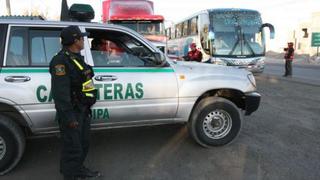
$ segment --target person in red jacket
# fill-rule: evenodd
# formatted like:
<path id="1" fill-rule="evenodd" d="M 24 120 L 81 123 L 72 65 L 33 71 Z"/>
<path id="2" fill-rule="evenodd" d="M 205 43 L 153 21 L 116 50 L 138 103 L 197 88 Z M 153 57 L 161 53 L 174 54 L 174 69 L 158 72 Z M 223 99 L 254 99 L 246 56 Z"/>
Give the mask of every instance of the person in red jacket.
<path id="1" fill-rule="evenodd" d="M 186 56 L 184 56 L 184 59 L 187 61 L 194 61 L 201 62 L 202 60 L 202 55 L 201 51 L 196 48 L 196 44 L 195 43 L 191 43 L 190 46 L 191 52 L 190 50 Z"/>
<path id="2" fill-rule="evenodd" d="M 291 77 L 292 75 L 292 63 L 294 56 L 294 52 L 293 43 L 291 42 L 289 42 L 287 48 L 284 48 L 285 54 L 284 58 L 285 60 L 285 74 L 282 76 L 286 77 L 288 76 Z"/>

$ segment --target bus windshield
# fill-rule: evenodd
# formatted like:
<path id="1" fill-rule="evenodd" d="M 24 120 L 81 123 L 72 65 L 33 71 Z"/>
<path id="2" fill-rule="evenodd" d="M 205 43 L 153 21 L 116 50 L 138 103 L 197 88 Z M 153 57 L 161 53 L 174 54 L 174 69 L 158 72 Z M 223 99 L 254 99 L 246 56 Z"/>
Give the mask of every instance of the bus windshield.
<path id="1" fill-rule="evenodd" d="M 209 16 L 210 18 L 210 28 L 214 35 L 214 39 L 212 40 L 213 56 L 242 56 L 246 57 L 251 56 L 260 56 L 264 55 L 265 49 L 264 35 L 261 29 L 262 21 L 259 13 L 254 11 L 225 11 L 211 12 Z"/>
<path id="2" fill-rule="evenodd" d="M 118 21 L 112 23 L 120 25 L 127 27 L 136 31 L 144 35 L 164 35 L 164 29 L 163 24 L 162 22 L 146 21 Z"/>

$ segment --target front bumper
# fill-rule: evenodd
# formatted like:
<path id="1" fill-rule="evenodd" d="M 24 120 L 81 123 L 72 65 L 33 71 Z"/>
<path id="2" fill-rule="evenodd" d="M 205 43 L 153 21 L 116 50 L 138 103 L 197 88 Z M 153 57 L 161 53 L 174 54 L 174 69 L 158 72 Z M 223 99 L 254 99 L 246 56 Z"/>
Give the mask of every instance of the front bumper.
<path id="1" fill-rule="evenodd" d="M 264 70 L 265 66 L 263 65 L 248 65 L 247 70 L 253 73 L 262 73 Z"/>
<path id="2" fill-rule="evenodd" d="M 264 70 L 265 66 L 263 65 L 250 65 L 246 66 L 235 66 L 238 67 L 240 69 L 245 69 L 253 73 L 262 73 Z"/>
<path id="3" fill-rule="evenodd" d="M 245 115 L 249 115 L 253 112 L 257 110 L 260 104 L 261 95 L 259 93 L 255 92 L 249 92 L 251 93 L 246 93 L 245 96 Z"/>

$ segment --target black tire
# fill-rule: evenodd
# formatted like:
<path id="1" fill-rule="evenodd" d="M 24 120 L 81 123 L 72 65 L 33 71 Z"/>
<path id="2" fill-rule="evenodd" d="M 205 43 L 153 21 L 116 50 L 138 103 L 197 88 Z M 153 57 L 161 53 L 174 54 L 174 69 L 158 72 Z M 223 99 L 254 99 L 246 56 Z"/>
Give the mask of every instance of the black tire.
<path id="1" fill-rule="evenodd" d="M 190 118 L 188 125 L 189 132 L 195 141 L 201 145 L 205 147 L 214 146 L 219 146 L 227 144 L 231 142 L 236 138 L 240 131 L 241 127 L 242 116 L 240 111 L 238 107 L 233 103 L 225 98 L 217 97 L 208 97 L 201 100 L 194 109 Z"/>
<path id="2" fill-rule="evenodd" d="M 0 175 L 4 175 L 5 174 L 11 170 L 17 165 L 21 158 L 23 154 L 25 147 L 25 137 L 20 127 L 13 121 L 7 117 L 2 115 L 0 115 Z"/>

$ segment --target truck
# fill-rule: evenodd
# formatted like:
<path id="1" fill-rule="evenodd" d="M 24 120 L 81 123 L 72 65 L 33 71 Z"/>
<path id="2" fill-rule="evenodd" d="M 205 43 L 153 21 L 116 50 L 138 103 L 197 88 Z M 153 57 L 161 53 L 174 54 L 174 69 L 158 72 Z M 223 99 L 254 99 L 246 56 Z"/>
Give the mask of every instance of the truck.
<path id="1" fill-rule="evenodd" d="M 166 53 L 166 41 L 167 39 L 165 35 L 164 26 L 164 17 L 161 15 L 154 15 L 154 5 L 152 1 L 146 0 L 104 0 L 102 7 L 102 19 L 103 23 L 108 23 L 120 25 L 127 27 L 136 31 L 141 34 L 147 39 L 149 40 L 157 47 L 163 52 Z"/>

